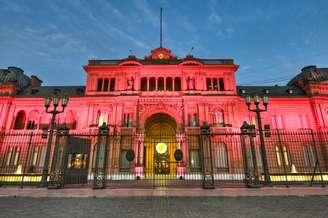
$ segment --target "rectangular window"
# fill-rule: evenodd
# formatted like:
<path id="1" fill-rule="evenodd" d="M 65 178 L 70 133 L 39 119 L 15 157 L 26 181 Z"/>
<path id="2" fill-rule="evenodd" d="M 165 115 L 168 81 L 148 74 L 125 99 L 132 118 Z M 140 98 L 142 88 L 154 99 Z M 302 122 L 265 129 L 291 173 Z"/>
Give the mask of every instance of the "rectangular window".
<path id="1" fill-rule="evenodd" d="M 145 77 L 141 78 L 141 91 L 147 91 L 147 79 L 148 78 Z"/>
<path id="2" fill-rule="evenodd" d="M 32 159 L 32 165 L 35 166 L 37 165 L 38 156 L 39 154 L 39 147 L 35 146 L 37 147 L 34 147 L 34 149 Z"/>
<path id="3" fill-rule="evenodd" d="M 155 91 L 156 87 L 156 78 L 155 77 L 151 77 L 149 80 L 149 91 Z"/>
<path id="4" fill-rule="evenodd" d="M 20 153 L 20 147 L 17 147 L 16 146 L 14 159 L 13 166 L 17 166 L 18 164 Z"/>
<path id="5" fill-rule="evenodd" d="M 123 116 L 123 127 L 131 127 L 132 126 L 131 119 L 131 115 L 129 113 L 125 113 Z"/>
<path id="6" fill-rule="evenodd" d="M 222 143 L 220 143 L 216 145 L 216 167 L 219 168 L 228 168 L 228 161 L 226 145 Z"/>
<path id="7" fill-rule="evenodd" d="M 218 91 L 218 82 L 217 78 L 213 78 L 213 89 L 214 91 Z"/>
<path id="8" fill-rule="evenodd" d="M 98 119 L 98 125 L 99 127 L 103 125 L 105 123 L 107 126 L 108 122 L 108 114 L 104 113 L 100 114 L 100 115 Z"/>
<path id="9" fill-rule="evenodd" d="M 166 91 L 172 91 L 173 89 L 173 87 L 172 78 L 168 77 L 167 79 L 166 77 Z"/>
<path id="10" fill-rule="evenodd" d="M 21 148 L 17 146 L 13 146 L 15 147 L 11 147 L 7 150 L 5 159 L 6 161 L 6 166 L 17 166 L 19 162 Z"/>
<path id="11" fill-rule="evenodd" d="M 176 77 L 175 79 L 174 77 L 174 87 L 175 91 L 181 91 L 181 81 L 180 77 Z"/>
<path id="12" fill-rule="evenodd" d="M 219 83 L 220 91 L 224 91 L 225 89 L 224 83 L 224 79 L 223 78 L 219 78 Z"/>
<path id="13" fill-rule="evenodd" d="M 113 79 L 110 79 L 110 91 L 115 91 L 115 78 L 111 78 Z"/>
<path id="14" fill-rule="evenodd" d="M 290 164 L 289 152 L 288 151 L 286 147 L 287 146 L 282 146 L 282 151 L 280 150 L 280 146 L 276 146 L 276 157 L 278 166 L 282 166 L 284 162 L 285 166 L 289 166 Z"/>
<path id="15" fill-rule="evenodd" d="M 200 167 L 200 150 L 198 149 L 191 149 L 189 152 L 189 162 L 190 168 L 197 169 L 201 168 Z"/>
<path id="16" fill-rule="evenodd" d="M 97 90 L 98 92 L 102 91 L 102 88 L 103 80 L 101 77 L 99 80 L 98 78 Z"/>
<path id="17" fill-rule="evenodd" d="M 196 113 L 194 114 L 193 115 L 192 126 L 194 127 L 198 126 L 198 118 Z"/>
<path id="18" fill-rule="evenodd" d="M 108 91 L 109 81 L 109 79 L 107 78 L 105 79 L 104 80 L 103 91 L 106 92 Z"/>
<path id="19" fill-rule="evenodd" d="M 41 147 L 42 146 L 35 146 L 33 150 L 32 156 L 32 160 L 31 162 L 32 166 L 41 167 L 44 165 L 45 154 L 46 148 L 45 146 Z"/>
<path id="20" fill-rule="evenodd" d="M 39 167 L 43 167 L 44 165 L 45 158 L 46 154 L 46 146 L 44 146 L 39 150 L 41 150 L 40 153 L 40 157 L 38 165 Z"/>
<path id="21" fill-rule="evenodd" d="M 159 77 L 158 80 L 158 90 L 160 91 L 164 90 L 164 78 L 163 77 Z"/>
<path id="22" fill-rule="evenodd" d="M 10 166 L 13 151 L 13 147 L 9 147 L 11 148 L 8 148 L 6 156 L 6 166 Z"/>
<path id="23" fill-rule="evenodd" d="M 211 91 L 212 89 L 211 78 L 206 78 L 206 86 L 208 91 Z"/>

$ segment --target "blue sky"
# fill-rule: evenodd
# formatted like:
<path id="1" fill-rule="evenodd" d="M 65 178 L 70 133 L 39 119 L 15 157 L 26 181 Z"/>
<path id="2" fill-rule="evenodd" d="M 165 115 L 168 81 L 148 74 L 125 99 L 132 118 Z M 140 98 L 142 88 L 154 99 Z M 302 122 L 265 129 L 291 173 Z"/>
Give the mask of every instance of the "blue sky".
<path id="1" fill-rule="evenodd" d="M 105 59 L 115 59 L 128 57 L 130 49 L 137 56 L 141 58 L 147 55 L 151 49 L 159 46 L 159 10 L 161 2 L 164 7 L 164 47 L 170 48 L 177 57 L 183 57 L 194 47 L 193 55 L 202 58 L 233 58 L 240 67 L 237 73 L 237 83 L 245 85 L 259 85 L 284 84 L 305 66 L 310 65 L 316 65 L 320 67 L 328 67 L 328 0 L 295 0 L 291 1 L 281 0 L 260 0 L 256 1 L 240 0 L 147 0 L 50 0 L 0 0 L 0 68 L 11 66 L 21 67 L 28 74 L 36 74 L 43 80 L 45 85 L 81 85 L 85 83 L 85 74 L 82 67 L 90 59 L 96 58 Z"/>

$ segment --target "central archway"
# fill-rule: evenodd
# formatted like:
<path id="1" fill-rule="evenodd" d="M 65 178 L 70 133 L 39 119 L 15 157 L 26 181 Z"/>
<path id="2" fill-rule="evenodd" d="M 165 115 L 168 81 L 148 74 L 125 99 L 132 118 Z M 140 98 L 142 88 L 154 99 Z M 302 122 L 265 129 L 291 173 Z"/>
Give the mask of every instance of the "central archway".
<path id="1" fill-rule="evenodd" d="M 174 159 L 174 153 L 177 147 L 176 138 L 177 123 L 172 117 L 164 113 L 158 113 L 149 117 L 146 121 L 144 126 L 145 130 L 145 144 L 144 142 L 145 163 L 146 177 L 151 177 L 151 176 L 160 174 L 163 175 L 171 175 L 176 174 L 176 165 Z"/>

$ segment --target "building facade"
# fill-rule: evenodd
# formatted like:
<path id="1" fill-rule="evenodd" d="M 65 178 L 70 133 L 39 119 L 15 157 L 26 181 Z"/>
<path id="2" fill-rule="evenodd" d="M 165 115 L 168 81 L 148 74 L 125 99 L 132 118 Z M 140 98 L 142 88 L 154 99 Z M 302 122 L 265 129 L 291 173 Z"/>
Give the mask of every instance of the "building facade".
<path id="1" fill-rule="evenodd" d="M 180 59 L 173 55 L 170 50 L 161 47 L 151 51 L 149 55 L 142 59 L 132 56 L 119 60 L 91 60 L 83 67 L 87 76 L 85 86 L 42 86 L 42 81 L 35 76 L 27 77 L 21 69 L 14 67 L 0 70 L 0 129 L 2 133 L 1 146 L 1 180 L 6 181 L 5 174 L 16 174 L 42 173 L 46 157 L 48 138 L 41 136 L 47 133 L 51 120 L 51 115 L 47 113 L 44 105 L 46 97 L 69 97 L 69 101 L 63 113 L 57 115 L 55 121 L 57 127 L 64 125 L 68 127 L 70 136 L 84 139 L 88 136 L 88 141 L 68 140 L 63 164 L 67 174 L 76 168 L 78 173 L 88 176 L 82 181 L 87 182 L 93 181 L 95 174 L 95 164 L 99 159 L 100 146 L 98 130 L 103 124 L 108 127 L 109 140 L 105 149 L 105 178 L 113 180 L 142 181 L 161 175 L 158 180 L 169 177 L 179 180 L 204 180 L 206 172 L 206 158 L 210 157 L 211 178 L 215 180 L 245 180 L 247 173 L 255 174 L 261 182 L 264 171 L 263 166 L 267 160 L 271 174 L 271 181 L 275 179 L 274 175 L 282 171 L 286 174 L 303 172 L 302 178 L 312 172 L 318 161 L 320 170 L 325 171 L 328 158 L 324 134 L 328 127 L 328 68 L 306 67 L 285 86 L 237 86 L 235 74 L 239 66 L 231 59 L 202 59 L 189 55 Z M 266 151 L 261 148 L 261 140 L 256 132 L 254 138 L 254 152 L 242 153 L 241 127 L 245 121 L 260 132 L 256 113 L 249 111 L 245 101 L 245 96 L 259 96 L 259 105 L 263 107 L 262 96 L 268 96 L 267 110 L 261 113 L 262 123 L 272 136 L 265 138 Z M 208 124 L 212 141 L 209 153 L 205 152 L 204 138 L 200 130 L 204 123 Z M 55 136 L 51 145 L 49 171 L 53 170 L 56 146 Z M 294 139 L 283 139 L 275 137 L 275 131 L 292 132 Z M 38 139 L 28 141 L 30 133 L 41 134 Z M 309 142 L 316 142 L 315 146 L 305 151 L 303 147 Z M 247 164 L 249 172 L 245 168 L 244 156 L 253 163 Z M 311 131 L 308 136 L 301 134 L 303 138 L 296 135 L 303 131 Z M 181 160 L 176 158 L 176 150 L 182 151 Z M 311 141 L 312 132 L 318 137 L 317 141 Z M 80 148 L 74 148 L 75 144 L 79 144 Z M 268 152 L 264 160 L 263 152 Z M 43 146 L 31 146 L 36 143 Z M 247 145 L 252 144 L 247 138 Z M 296 149 L 293 154 L 293 145 Z"/>

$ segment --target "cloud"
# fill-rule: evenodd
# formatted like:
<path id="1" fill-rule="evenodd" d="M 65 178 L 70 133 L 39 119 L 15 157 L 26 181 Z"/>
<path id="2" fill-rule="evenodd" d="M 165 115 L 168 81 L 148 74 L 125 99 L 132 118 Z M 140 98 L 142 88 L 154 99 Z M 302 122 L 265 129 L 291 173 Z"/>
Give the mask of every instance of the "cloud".
<path id="1" fill-rule="evenodd" d="M 248 70 L 252 67 L 248 65 L 245 65 L 241 67 L 241 70 L 247 71 Z"/>
<path id="2" fill-rule="evenodd" d="M 196 29 L 194 25 L 188 21 L 187 20 L 183 20 L 179 22 L 181 26 L 185 29 L 189 31 L 196 31 Z"/>
<path id="3" fill-rule="evenodd" d="M 90 20 L 93 28 L 97 29 L 93 31 L 98 31 L 98 33 L 106 36 L 109 38 L 122 38 L 122 41 L 127 41 L 136 46 L 145 49 L 150 49 L 150 47 L 145 44 L 134 36 L 136 34 L 130 34 L 124 30 L 125 26 L 120 26 L 120 28 L 105 20 L 110 19 L 109 15 L 113 15 L 123 21 L 127 21 L 127 19 L 119 10 L 112 6 L 109 2 L 103 0 L 97 1 L 101 6 L 106 8 L 109 13 L 105 18 L 100 15 L 96 13 L 89 7 L 88 3 L 80 2 L 75 6 L 79 8 L 79 12 L 83 14 L 86 18 Z M 69 12 L 65 14 L 61 13 L 64 19 L 70 19 Z M 72 41 L 69 45 L 74 47 L 75 44 Z M 53 9 L 58 10 L 57 5 L 54 5 Z M 144 10 L 147 10 L 145 6 L 143 6 Z"/>
<path id="4" fill-rule="evenodd" d="M 151 10 L 149 5 L 147 1 L 145 0 L 134 0 L 135 5 L 137 10 L 139 10 L 144 21 L 146 21 L 150 22 L 153 27 L 155 27 L 159 26 L 159 22 L 158 15 L 156 14 Z"/>
<path id="5" fill-rule="evenodd" d="M 231 38 L 233 34 L 235 31 L 233 27 L 227 27 L 219 29 L 216 33 L 216 36 L 219 38 L 217 39 L 224 40 Z"/>
<path id="6" fill-rule="evenodd" d="M 11 12 L 20 13 L 30 13 L 31 11 L 28 7 L 24 6 L 22 5 L 24 4 L 19 4 L 15 3 L 12 1 L 2 1 L 0 2 L 1 8 L 2 10 L 6 10 Z"/>
<path id="7" fill-rule="evenodd" d="M 222 23 L 222 19 L 220 15 L 214 12 L 212 12 L 208 18 L 209 21 L 215 24 L 220 24 Z"/>
<path id="8" fill-rule="evenodd" d="M 120 29 L 113 26 L 109 26 L 109 30 L 116 35 L 119 35 L 130 42 L 139 47 L 146 49 L 150 49 L 151 48 L 139 40 L 127 33 Z"/>

